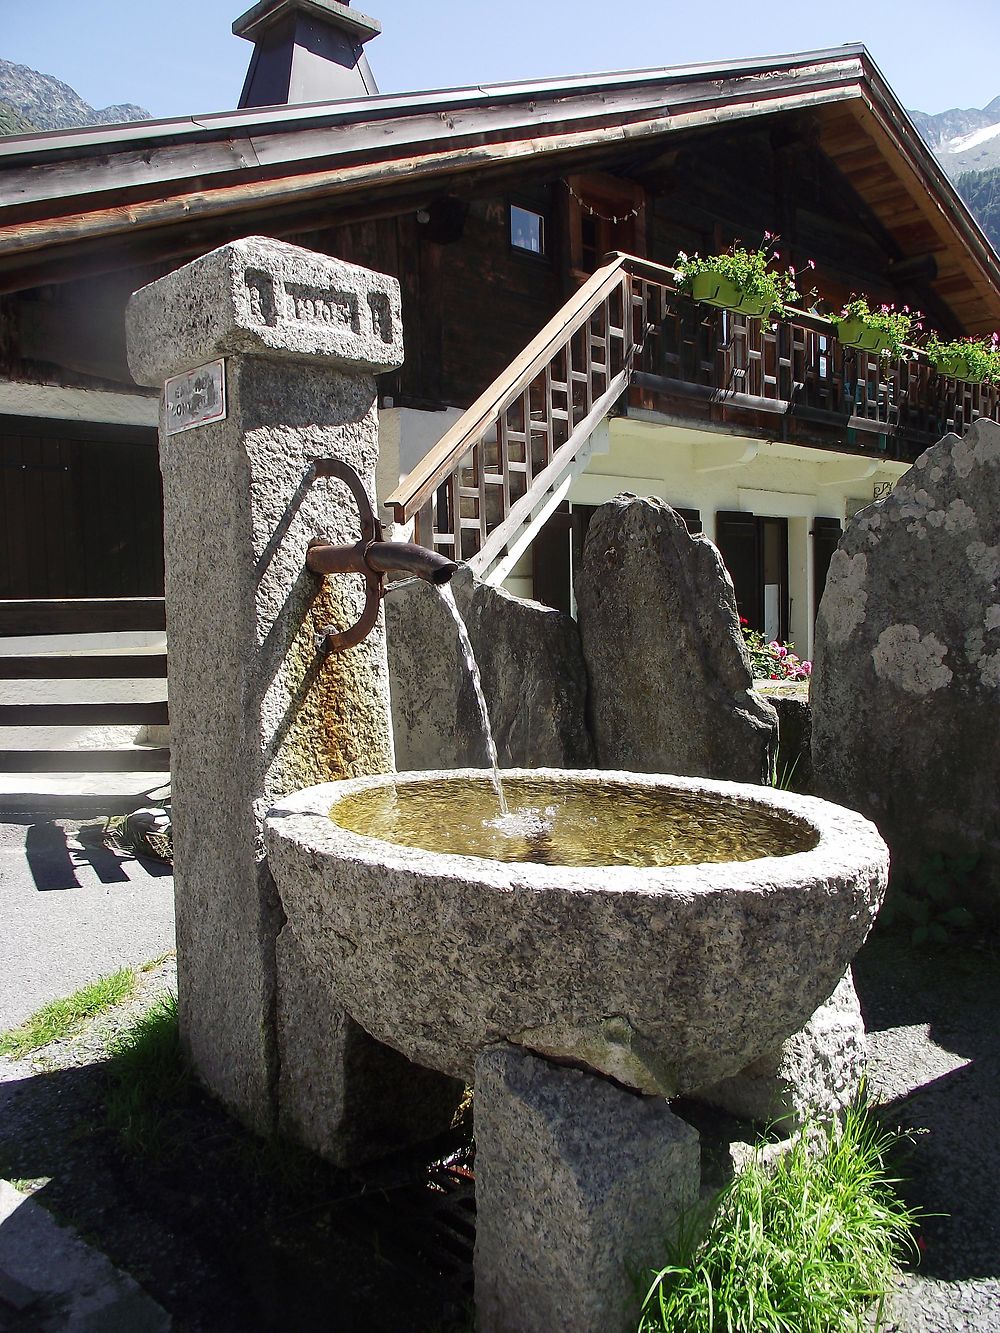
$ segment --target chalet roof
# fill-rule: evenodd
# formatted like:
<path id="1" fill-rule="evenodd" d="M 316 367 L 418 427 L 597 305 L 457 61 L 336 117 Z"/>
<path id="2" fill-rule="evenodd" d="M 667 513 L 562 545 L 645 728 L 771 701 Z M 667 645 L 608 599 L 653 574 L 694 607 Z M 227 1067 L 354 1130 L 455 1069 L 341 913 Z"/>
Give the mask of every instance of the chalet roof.
<path id="1" fill-rule="evenodd" d="M 0 139 L 0 288 L 8 290 L 150 259 L 194 253 L 248 231 L 315 227 L 355 216 L 397 212 L 442 191 L 468 189 L 588 153 L 620 151 L 751 118 L 808 110 L 818 128 L 819 144 L 880 221 L 904 258 L 933 255 L 938 265 L 934 288 L 964 326 L 975 333 L 1000 325 L 1000 260 L 923 141 L 863 44 L 749 60 L 368 97 L 356 100 L 267 108 Z"/>

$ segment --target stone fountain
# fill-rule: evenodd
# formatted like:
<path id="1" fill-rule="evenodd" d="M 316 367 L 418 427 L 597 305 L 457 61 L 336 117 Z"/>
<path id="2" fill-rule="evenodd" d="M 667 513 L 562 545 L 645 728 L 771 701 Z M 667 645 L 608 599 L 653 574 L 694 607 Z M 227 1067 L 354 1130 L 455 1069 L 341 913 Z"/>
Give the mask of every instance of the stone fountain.
<path id="1" fill-rule="evenodd" d="M 629 1270 L 657 1264 L 666 1232 L 699 1191 L 699 1138 L 671 1109 L 667 1098 L 728 1078 L 798 1030 L 833 991 L 871 924 L 886 884 L 887 854 L 872 824 L 823 802 L 746 785 L 609 772 L 506 774 L 526 824 L 501 847 L 434 841 L 490 785 L 480 771 L 394 775 L 382 622 L 372 590 L 371 532 L 358 540 L 359 491 L 372 494 L 377 437 L 374 373 L 401 360 L 398 287 L 392 280 L 280 243 L 254 238 L 223 247 L 135 295 L 129 315 L 130 361 L 137 379 L 166 387 L 162 427 L 174 789 L 179 983 L 183 1041 L 203 1081 L 258 1130 L 284 1129 L 343 1164 L 427 1137 L 447 1122 L 463 1081 L 475 1083 L 478 1326 L 483 1333 L 571 1327 L 595 1333 L 634 1327 Z M 392 823 L 399 810 L 428 793 L 451 801 L 443 816 Z M 572 805 L 586 847 L 562 851 L 560 821 Z M 366 635 L 327 639 L 364 622 Z"/>

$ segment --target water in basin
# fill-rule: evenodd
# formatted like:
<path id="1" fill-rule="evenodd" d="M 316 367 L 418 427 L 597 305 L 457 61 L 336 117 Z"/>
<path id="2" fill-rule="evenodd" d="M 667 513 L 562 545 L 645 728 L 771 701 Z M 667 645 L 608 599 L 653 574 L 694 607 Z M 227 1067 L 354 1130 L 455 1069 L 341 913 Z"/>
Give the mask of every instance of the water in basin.
<path id="1" fill-rule="evenodd" d="M 808 851 L 817 844 L 818 832 L 804 821 L 780 811 L 683 790 L 614 783 L 603 785 L 555 779 L 504 778 L 509 814 L 500 814 L 492 781 L 465 778 L 424 782 L 386 783 L 340 798 L 329 813 L 335 823 L 357 834 L 440 853 L 482 857 L 503 861 L 586 867 L 622 865 L 648 867 L 751 860 Z"/>

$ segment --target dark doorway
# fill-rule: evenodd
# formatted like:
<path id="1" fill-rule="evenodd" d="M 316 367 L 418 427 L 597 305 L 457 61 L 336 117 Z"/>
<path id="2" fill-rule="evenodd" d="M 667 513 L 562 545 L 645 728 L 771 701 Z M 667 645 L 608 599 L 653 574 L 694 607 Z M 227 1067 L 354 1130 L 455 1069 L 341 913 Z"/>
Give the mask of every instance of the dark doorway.
<path id="1" fill-rule="evenodd" d="M 156 429 L 0 416 L 0 599 L 69 599 L 163 595 L 162 499 Z"/>

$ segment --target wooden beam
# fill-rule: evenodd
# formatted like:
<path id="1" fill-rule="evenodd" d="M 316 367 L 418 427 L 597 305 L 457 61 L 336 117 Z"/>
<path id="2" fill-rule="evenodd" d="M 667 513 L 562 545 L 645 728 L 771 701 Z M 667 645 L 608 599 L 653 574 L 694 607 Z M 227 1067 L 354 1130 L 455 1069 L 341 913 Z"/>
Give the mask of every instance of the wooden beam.
<path id="1" fill-rule="evenodd" d="M 137 748 L 124 750 L 0 750 L 0 773 L 62 772 L 170 772 L 170 751 L 166 748 Z"/>
<path id="2" fill-rule="evenodd" d="M 167 676 L 167 654 L 134 652 L 130 654 L 83 655 L 65 654 L 47 654 L 35 656 L 0 656 L 0 680 L 127 679 L 161 679 Z"/>
<path id="3" fill-rule="evenodd" d="M 0 637 L 11 637 L 58 634 L 99 633 L 129 631 L 161 631 L 165 629 L 165 602 L 163 598 L 138 597 L 109 599 L 97 598 L 62 600 L 52 599 L 30 600 L 0 600 Z"/>

